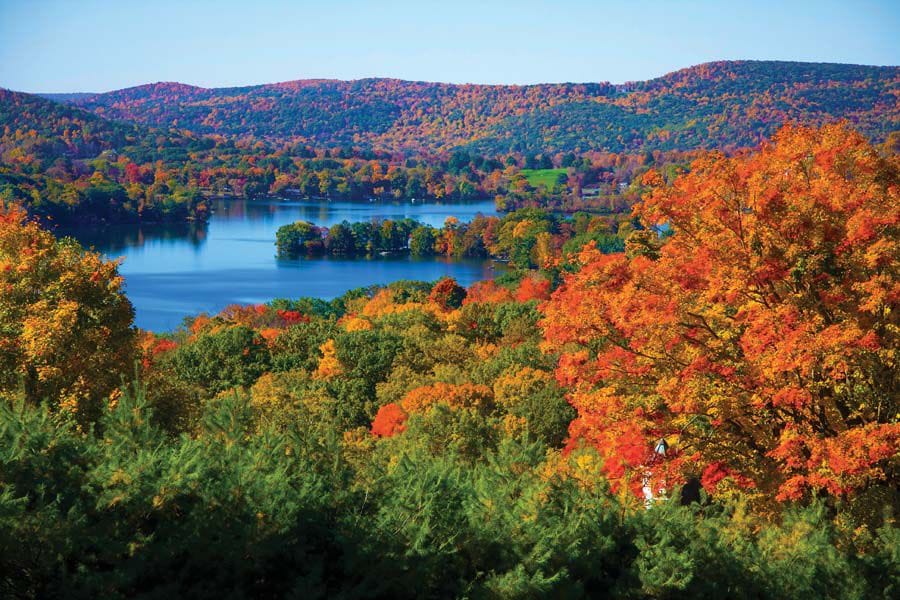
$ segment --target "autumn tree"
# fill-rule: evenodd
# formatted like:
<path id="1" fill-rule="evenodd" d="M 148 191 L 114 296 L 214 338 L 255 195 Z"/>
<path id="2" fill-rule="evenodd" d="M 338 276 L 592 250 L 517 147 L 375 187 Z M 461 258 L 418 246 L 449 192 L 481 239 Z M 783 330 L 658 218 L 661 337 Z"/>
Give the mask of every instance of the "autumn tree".
<path id="1" fill-rule="evenodd" d="M 434 285 L 428 299 L 433 303 L 445 310 L 455 309 L 460 307 L 466 296 L 466 289 L 462 287 L 452 278 L 443 278 Z"/>
<path id="2" fill-rule="evenodd" d="M 674 235 L 658 250 L 606 256 L 589 246 L 580 255 L 581 270 L 569 276 L 547 305 L 542 323 L 547 349 L 561 352 L 557 379 L 572 389 L 571 401 L 580 414 L 570 427 L 570 446 L 585 442 L 599 448 L 611 478 L 639 489 L 650 473 L 661 488 L 690 474 L 701 476 L 711 491 L 730 486 L 754 487 L 783 499 L 801 499 L 812 494 L 843 495 L 891 481 L 896 475 L 899 437 L 897 359 L 900 289 L 900 178 L 896 162 L 882 156 L 858 134 L 841 125 L 820 128 L 786 127 L 757 153 L 729 158 L 716 154 L 693 162 L 690 172 L 668 186 L 652 172 L 644 182 L 653 188 L 635 212 L 647 228 L 666 225 Z M 669 444 L 664 456 L 653 448 L 659 439 Z"/>
<path id="3" fill-rule="evenodd" d="M 371 428 L 371 432 L 374 436 L 383 437 L 391 437 L 405 430 L 405 422 L 408 418 L 408 414 L 397 403 L 390 403 L 381 407 L 373 420 Z"/>
<path id="4" fill-rule="evenodd" d="M 81 417 L 92 418 L 102 402 L 121 384 L 123 376 L 133 373 L 136 353 L 132 305 L 122 292 L 122 279 L 118 273 L 118 262 L 105 260 L 97 253 L 85 251 L 72 239 L 56 240 L 51 233 L 42 229 L 19 209 L 0 209 L 0 396 L 14 397 L 20 393 L 31 403 L 47 401 L 58 407 L 78 413 Z"/>
<path id="5" fill-rule="evenodd" d="M 434 254 L 435 236 L 435 230 L 429 226 L 422 225 L 414 229 L 411 233 L 409 241 L 409 246 L 411 255 L 416 256 L 429 256 Z"/>
<path id="6" fill-rule="evenodd" d="M 557 446 L 564 440 L 567 427 L 576 414 L 566 401 L 563 392 L 552 378 L 552 373 L 538 370 L 528 367 L 517 369 L 510 369 L 495 380 L 493 390 L 497 404 L 510 414 L 522 419 L 531 433 L 551 446 Z"/>
<path id="7" fill-rule="evenodd" d="M 324 249 L 323 240 L 323 233 L 321 229 L 306 221 L 299 221 L 280 227 L 276 234 L 276 245 L 279 256 L 294 256 L 309 253 L 318 253 Z"/>
<path id="8" fill-rule="evenodd" d="M 424 413 L 436 404 L 443 403 L 453 409 L 468 409 L 487 412 L 493 405 L 493 391 L 486 386 L 468 383 L 457 385 L 442 383 L 436 383 L 411 390 L 404 398 L 401 403 L 402 409 L 407 413 Z"/>

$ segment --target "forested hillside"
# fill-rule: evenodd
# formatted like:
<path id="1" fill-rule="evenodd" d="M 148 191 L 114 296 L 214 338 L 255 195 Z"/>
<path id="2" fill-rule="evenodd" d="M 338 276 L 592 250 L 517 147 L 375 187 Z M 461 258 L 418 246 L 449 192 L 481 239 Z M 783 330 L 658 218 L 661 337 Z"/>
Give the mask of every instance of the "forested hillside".
<path id="1" fill-rule="evenodd" d="M 801 63 L 719 62 L 686 69 L 655 80 L 622 85 L 574 84 L 523 86 L 450 85 L 375 79 L 352 81 L 312 80 L 232 89 L 205 89 L 179 84 L 154 84 L 103 94 L 69 94 L 44 97 L 0 89 L 0 199 L 24 205 L 32 214 L 59 222 L 177 221 L 207 218 L 209 196 L 280 196 L 357 200 L 459 200 L 495 198 L 500 211 L 530 206 L 567 211 L 619 212 L 628 208 L 640 195 L 638 176 L 652 166 L 665 166 L 669 179 L 707 148 L 730 150 L 755 146 L 787 119 L 814 125 L 843 118 L 876 143 L 900 128 L 900 72 L 897 68 Z"/>
<path id="2" fill-rule="evenodd" d="M 815 63 L 735 61 L 703 64 L 648 81 L 623 84 L 552 84 L 525 86 L 459 85 L 379 79 L 349 81 L 308 80 L 235 88 L 207 89 L 172 83 L 157 83 L 92 96 L 63 98 L 106 118 L 162 127 L 180 127 L 199 133 L 308 143 L 314 146 L 356 146 L 386 150 L 442 151 L 466 145 L 484 153 L 530 152 L 605 151 L 616 152 L 754 146 L 785 122 L 793 120 L 813 125 L 844 118 L 876 142 L 900 126 L 900 72 L 899 68 Z"/>
<path id="3" fill-rule="evenodd" d="M 186 179 L 176 180 L 172 172 L 188 161 L 189 154 L 213 147 L 212 141 L 174 131 L 155 130 L 139 125 L 110 121 L 73 106 L 57 103 L 39 96 L 0 89 L 0 204 L 13 203 L 25 206 L 32 214 L 61 223 L 72 221 L 180 221 L 206 218 L 207 209 L 196 186 Z"/>
<path id="4" fill-rule="evenodd" d="M 134 142 L 140 134 L 140 128 L 134 125 L 112 122 L 75 107 L 55 103 L 35 95 L 16 92 L 0 88 L 0 154 L 4 163 L 27 162 L 36 158 L 56 157 L 64 154 L 74 158 L 93 158 L 102 151 L 121 147 Z"/>
<path id="5" fill-rule="evenodd" d="M 22 204 L 34 215 L 57 222 L 131 222 L 201 220 L 208 215 L 206 199 L 211 196 L 254 197 L 268 196 L 355 200 L 429 200 L 452 201 L 495 198 L 501 211 L 530 206 L 567 210 L 621 211 L 637 198 L 636 190 L 627 189 L 637 174 L 649 168 L 648 162 L 683 163 L 696 153 L 679 151 L 651 154 L 590 153 L 582 156 L 549 152 L 495 156 L 461 150 L 436 157 L 352 148 L 314 148 L 300 142 L 287 144 L 247 137 L 238 139 L 110 121 L 73 106 L 59 104 L 39 96 L 0 90 L 0 201 Z M 582 186 L 594 189 L 590 197 L 581 197 Z"/>

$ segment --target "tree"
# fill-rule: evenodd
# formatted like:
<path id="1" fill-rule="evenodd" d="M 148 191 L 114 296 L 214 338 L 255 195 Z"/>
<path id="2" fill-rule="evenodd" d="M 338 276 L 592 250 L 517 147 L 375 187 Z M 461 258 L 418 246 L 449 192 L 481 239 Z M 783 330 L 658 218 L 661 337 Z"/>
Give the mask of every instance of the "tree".
<path id="1" fill-rule="evenodd" d="M 325 241 L 325 246 L 331 254 L 344 255 L 353 255 L 356 248 L 349 222 L 345 221 L 334 225 L 328 230 L 328 235 Z"/>
<path id="2" fill-rule="evenodd" d="M 426 413 L 437 404 L 445 404 L 452 409 L 469 409 L 486 413 L 493 407 L 493 393 L 491 389 L 483 385 L 467 383 L 458 385 L 443 383 L 436 383 L 413 389 L 404 397 L 400 405 L 406 413 Z"/>
<path id="3" fill-rule="evenodd" d="M 433 255 L 435 251 L 434 247 L 436 238 L 434 228 L 424 225 L 415 228 L 411 234 L 409 242 L 410 253 L 414 256 L 429 256 Z"/>
<path id="4" fill-rule="evenodd" d="M 497 404 L 510 414 L 523 419 L 531 433 L 551 446 L 558 446 L 565 438 L 568 425 L 575 416 L 575 412 L 565 399 L 564 393 L 552 378 L 552 373 L 525 367 L 510 369 L 495 380 L 493 390 Z"/>
<path id="5" fill-rule="evenodd" d="M 408 418 L 408 414 L 400 406 L 395 403 L 390 403 L 381 407 L 378 411 L 372 423 L 371 430 L 372 434 L 379 437 L 391 437 L 406 430 L 405 423 Z"/>
<path id="6" fill-rule="evenodd" d="M 657 252 L 603 255 L 590 246 L 581 253 L 581 270 L 569 276 L 547 305 L 542 323 L 547 349 L 561 351 L 557 379 L 572 388 L 571 401 L 580 414 L 570 428 L 570 447 L 584 441 L 600 449 L 611 478 L 637 488 L 650 471 L 661 488 L 688 474 L 703 475 L 709 484 L 751 486 L 785 499 L 800 499 L 818 492 L 839 496 L 890 480 L 896 473 L 900 437 L 897 351 L 900 292 L 900 177 L 896 163 L 882 157 L 861 136 L 841 125 L 820 128 L 786 127 L 756 154 L 728 158 L 715 154 L 695 162 L 690 171 L 668 187 L 656 173 L 644 179 L 654 189 L 635 210 L 648 228 L 666 224 L 674 234 Z M 659 438 L 670 445 L 665 458 L 652 449 Z"/>
<path id="7" fill-rule="evenodd" d="M 295 256 L 303 254 L 321 252 L 323 248 L 323 233 L 322 229 L 306 221 L 297 221 L 297 222 L 279 227 L 276 233 L 276 243 L 277 251 L 280 256 Z"/>
<path id="8" fill-rule="evenodd" d="M 458 285 L 454 279 L 450 278 L 443 278 L 435 284 L 428 298 L 430 302 L 434 303 L 444 310 L 456 309 L 461 306 L 466 296 L 466 289 Z"/>
<path id="9" fill-rule="evenodd" d="M 102 403 L 122 382 L 123 377 L 133 373 L 136 351 L 132 305 L 122 292 L 122 279 L 118 273 L 118 261 L 106 261 L 97 253 L 85 251 L 72 239 L 57 240 L 18 209 L 0 209 L 0 397 L 15 397 L 20 391 L 28 402 L 35 403 L 47 400 L 59 408 L 72 411 L 86 418 L 94 418 Z"/>

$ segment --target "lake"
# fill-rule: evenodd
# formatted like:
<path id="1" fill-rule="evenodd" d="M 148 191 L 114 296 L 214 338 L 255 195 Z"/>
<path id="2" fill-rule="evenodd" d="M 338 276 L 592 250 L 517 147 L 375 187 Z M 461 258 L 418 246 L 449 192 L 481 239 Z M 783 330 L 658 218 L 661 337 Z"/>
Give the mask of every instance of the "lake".
<path id="1" fill-rule="evenodd" d="M 255 304 L 281 297 L 292 298 L 303 296 L 334 298 L 353 288 L 407 279 L 432 281 L 448 275 L 466 287 L 475 281 L 492 278 L 498 265 L 489 260 L 454 260 L 443 258 L 414 258 L 407 256 L 342 259 L 332 257 L 285 259 L 277 258 L 274 243 L 276 230 L 282 225 L 299 220 L 308 220 L 320 226 L 329 226 L 342 221 L 413 218 L 438 228 L 449 215 L 466 222 L 478 214 L 496 215 L 493 201 L 456 204 L 371 203 L 271 200 L 250 201 L 233 199 L 215 201 L 213 213 L 207 224 L 109 226 L 100 228 L 59 228 L 56 235 L 68 235 L 108 256 L 125 258 L 120 270 L 126 281 L 126 292 L 136 309 L 136 326 L 153 331 L 167 331 L 177 328 L 185 317 L 203 312 L 216 313 L 229 304 Z"/>

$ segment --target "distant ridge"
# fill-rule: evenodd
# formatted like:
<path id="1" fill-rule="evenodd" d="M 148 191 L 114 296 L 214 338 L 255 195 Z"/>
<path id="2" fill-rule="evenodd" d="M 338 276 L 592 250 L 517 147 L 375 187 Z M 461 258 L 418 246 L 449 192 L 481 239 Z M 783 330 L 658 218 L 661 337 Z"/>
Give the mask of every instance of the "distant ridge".
<path id="1" fill-rule="evenodd" d="M 98 95 L 97 93 L 91 92 L 78 92 L 74 93 L 39 93 L 34 95 L 58 102 L 77 102 Z"/>
<path id="2" fill-rule="evenodd" d="M 816 124 L 843 119 L 877 142 L 900 127 L 900 67 L 769 61 L 719 61 L 686 68 L 651 80 L 624 83 L 576 83 L 521 85 L 450 84 L 374 78 L 348 81 L 326 79 L 300 80 L 252 86 L 208 89 L 180 83 L 160 82 L 100 94 L 42 94 L 46 98 L 79 106 L 103 118 L 156 127 L 175 127 L 199 134 L 213 134 L 333 147 L 350 146 L 392 151 L 439 152 L 461 147 L 492 153 L 514 152 L 631 151 L 754 146 L 787 120 Z"/>

